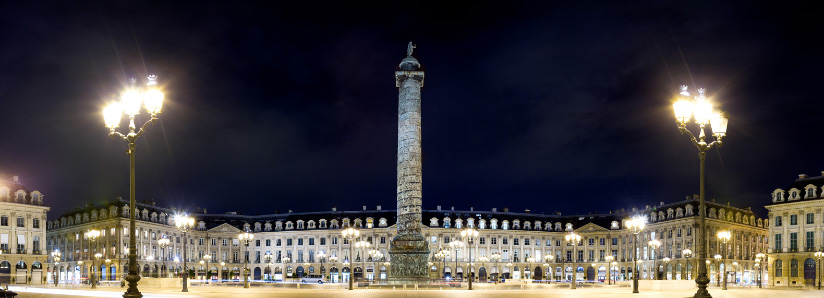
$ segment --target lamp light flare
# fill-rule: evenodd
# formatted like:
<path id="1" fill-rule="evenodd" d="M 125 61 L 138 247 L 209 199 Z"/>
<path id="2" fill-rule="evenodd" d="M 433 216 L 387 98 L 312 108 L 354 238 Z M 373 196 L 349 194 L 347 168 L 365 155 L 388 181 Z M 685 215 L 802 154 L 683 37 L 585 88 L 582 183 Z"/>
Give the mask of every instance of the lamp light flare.
<path id="1" fill-rule="evenodd" d="M 140 93 L 136 90 L 132 88 L 124 92 L 121 97 L 121 104 L 123 108 L 124 113 L 131 116 L 138 114 L 142 101 L 142 97 Z"/>
<path id="2" fill-rule="evenodd" d="M 710 119 L 713 114 L 713 108 L 711 103 L 707 99 L 704 94 L 707 89 L 702 88 L 698 89 L 699 95 L 695 97 L 694 109 L 693 114 L 694 112 L 696 122 L 700 124 L 708 124 Z"/>
<path id="3" fill-rule="evenodd" d="M 725 136 L 726 134 L 729 119 L 720 112 L 715 112 L 710 120 L 711 128 L 714 135 L 719 138 Z"/>
<path id="4" fill-rule="evenodd" d="M 688 122 L 692 114 L 693 107 L 692 103 L 686 100 L 679 100 L 673 104 L 673 108 L 675 112 L 676 119 L 679 123 L 684 124 Z"/>
<path id="5" fill-rule="evenodd" d="M 106 127 L 110 129 L 116 129 L 119 125 L 123 112 L 122 107 L 120 103 L 116 101 L 111 101 L 103 110 L 104 122 Z"/>
<path id="6" fill-rule="evenodd" d="M 157 76 L 155 75 L 148 76 L 148 81 L 147 86 L 148 90 L 143 94 L 144 105 L 147 111 L 152 114 L 156 114 L 161 112 L 164 95 L 157 87 Z"/>

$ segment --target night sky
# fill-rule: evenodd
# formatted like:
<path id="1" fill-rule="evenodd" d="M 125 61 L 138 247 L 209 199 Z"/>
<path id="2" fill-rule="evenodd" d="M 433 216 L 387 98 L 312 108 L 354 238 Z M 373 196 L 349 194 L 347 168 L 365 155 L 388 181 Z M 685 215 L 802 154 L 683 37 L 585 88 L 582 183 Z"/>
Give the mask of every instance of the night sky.
<path id="1" fill-rule="evenodd" d="M 193 3 L 140 1 L 62 2 L 17 1 L 0 3 L 0 174 L 5 178 L 16 174 L 29 189 L 42 191 L 54 217 L 85 204 L 128 195 L 128 158 L 123 141 L 109 139 L 101 114 L 109 93 L 122 91 L 127 78 L 157 74 L 167 96 L 160 122 L 139 139 L 137 153 L 137 200 L 155 200 L 158 205 L 189 209 L 206 208 L 212 213 L 235 211 L 251 214 L 352 209 L 396 208 L 397 94 L 393 75 L 411 40 L 417 45 L 415 54 L 427 72 L 423 92 L 423 208 L 490 209 L 584 214 L 680 200 L 698 191 L 698 151 L 676 127 L 671 105 L 680 84 L 705 88 L 731 119 L 723 148 L 707 153 L 708 198 L 752 209 L 763 217 L 773 189 L 787 187 L 801 172 L 817 177 L 824 168 L 821 85 L 824 59 L 821 14 L 816 5 L 785 2 L 692 2 L 570 3 L 454 2 L 381 1 L 374 3 L 295 1 L 210 1 Z M 137 116 L 140 123 L 149 118 L 145 113 Z"/>

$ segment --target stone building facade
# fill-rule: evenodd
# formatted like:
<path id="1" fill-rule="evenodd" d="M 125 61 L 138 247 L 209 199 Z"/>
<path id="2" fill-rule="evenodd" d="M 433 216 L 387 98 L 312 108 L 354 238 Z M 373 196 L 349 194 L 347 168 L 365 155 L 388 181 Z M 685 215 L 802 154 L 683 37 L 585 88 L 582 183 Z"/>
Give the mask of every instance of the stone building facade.
<path id="1" fill-rule="evenodd" d="M 812 177 L 802 174 L 785 190 L 780 188 L 774 190 L 771 195 L 772 203 L 765 206 L 769 211 L 768 216 L 770 220 L 769 231 L 770 238 L 773 242 L 769 249 L 768 260 L 770 264 L 770 276 L 774 285 L 781 286 L 790 286 L 811 285 L 817 283 L 820 272 L 818 261 L 814 256 L 814 252 L 824 250 L 824 171 L 821 176 Z"/>
<path id="2" fill-rule="evenodd" d="M 569 215 L 491 210 L 487 211 L 443 209 L 422 210 L 423 226 L 421 231 L 430 248 L 429 267 L 430 277 L 465 277 L 471 269 L 477 279 L 497 278 L 570 280 L 575 274 L 577 280 L 605 280 L 609 266 L 604 256 L 613 255 L 617 264 L 608 275 L 623 281 L 631 277 L 634 236 L 623 227 L 623 220 L 633 215 L 647 217 L 648 225 L 638 237 L 641 278 L 650 279 L 657 266 L 659 278 L 686 279 L 695 277 L 695 257 L 687 258 L 680 253 L 685 249 L 695 250 L 695 230 L 698 224 L 697 198 L 689 197 L 682 201 L 646 207 L 638 210 L 621 210 L 603 214 Z M 364 206 L 362 211 L 324 211 L 260 215 L 193 213 L 197 225 L 188 235 L 188 269 L 202 279 L 208 267 L 210 279 L 240 279 L 244 261 L 248 260 L 252 280 L 298 278 L 306 274 L 323 274 L 332 282 L 346 282 L 351 273 L 373 279 L 391 278 L 390 241 L 397 234 L 395 210 L 368 209 Z M 102 204 L 86 206 L 49 221 L 48 248 L 62 250 L 65 259 L 57 267 L 62 280 L 75 281 L 88 276 L 91 254 L 102 252 L 111 265 L 100 264 L 103 280 L 119 280 L 125 270 L 128 226 L 128 201 L 119 199 Z M 714 236 L 719 230 L 729 230 L 733 235 L 728 253 L 729 280 L 754 284 L 755 272 L 754 255 L 767 250 L 766 220 L 759 219 L 749 210 L 707 201 L 709 235 L 714 235 L 708 240 L 709 255 L 720 254 L 720 248 Z M 182 264 L 173 260 L 182 258 L 182 236 L 173 223 L 174 210 L 147 203 L 137 203 L 138 260 L 142 276 L 170 276 L 183 271 Z M 480 229 L 480 237 L 472 246 L 472 261 L 468 257 L 468 246 L 453 251 L 444 259 L 434 259 L 434 253 L 459 237 L 461 228 L 472 227 Z M 371 248 L 383 253 L 382 259 L 372 259 L 364 249 L 354 249 L 354 255 L 349 255 L 349 243 L 341 237 L 341 229 L 352 226 L 361 230 L 361 239 L 371 243 Z M 256 233 L 248 251 L 237 242 L 237 234 L 246 229 Z M 93 228 L 106 231 L 95 244 L 83 239 L 83 232 Z M 576 250 L 563 239 L 571 229 L 583 237 Z M 156 241 L 166 236 L 173 242 L 168 249 L 160 249 Z M 494 253 L 501 253 L 501 260 L 481 263 L 481 256 L 489 257 Z M 650 239 L 658 239 L 663 244 L 655 251 L 646 245 Z M 718 277 L 718 265 L 714 262 L 709 266 L 711 279 Z M 205 254 L 212 255 L 210 264 L 199 265 Z M 544 266 L 545 255 L 553 255 L 553 260 Z M 266 255 L 272 255 L 271 262 L 266 262 Z M 670 259 L 668 263 L 661 261 L 665 256 Z M 322 252 L 326 257 L 322 259 L 317 255 Z"/>
<path id="3" fill-rule="evenodd" d="M 27 189 L 19 180 L 18 176 L 14 176 L 9 179 L 0 179 L 0 284 L 40 284 L 44 282 L 47 257 L 46 236 L 46 229 L 47 213 L 50 208 L 43 205 L 43 195 L 40 191 Z"/>

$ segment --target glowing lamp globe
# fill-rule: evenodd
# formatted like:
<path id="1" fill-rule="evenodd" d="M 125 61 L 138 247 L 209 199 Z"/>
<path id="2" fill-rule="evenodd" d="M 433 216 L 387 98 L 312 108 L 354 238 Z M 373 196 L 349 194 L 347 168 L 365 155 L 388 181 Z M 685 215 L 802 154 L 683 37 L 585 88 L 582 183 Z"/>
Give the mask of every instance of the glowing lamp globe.
<path id="1" fill-rule="evenodd" d="M 121 104 L 115 101 L 110 103 L 104 108 L 103 112 L 104 120 L 106 127 L 110 129 L 114 129 L 118 127 L 122 117 L 123 111 Z"/>

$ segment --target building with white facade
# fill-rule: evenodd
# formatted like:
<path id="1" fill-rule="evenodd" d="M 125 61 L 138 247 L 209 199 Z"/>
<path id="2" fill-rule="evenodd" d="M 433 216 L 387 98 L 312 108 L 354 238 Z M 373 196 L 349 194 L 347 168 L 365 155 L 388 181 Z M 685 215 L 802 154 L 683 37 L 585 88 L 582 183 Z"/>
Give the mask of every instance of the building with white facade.
<path id="1" fill-rule="evenodd" d="M 684 200 L 667 204 L 663 203 L 637 210 L 622 210 L 601 214 L 569 215 L 489 210 L 446 210 L 439 206 L 433 210 L 423 210 L 424 234 L 431 250 L 431 277 L 465 277 L 470 269 L 477 279 L 497 278 L 571 280 L 574 272 L 577 280 L 606 280 L 609 266 L 604 257 L 613 255 L 616 263 L 610 276 L 619 280 L 629 279 L 632 274 L 632 255 L 634 236 L 623 227 L 623 220 L 637 214 L 647 218 L 648 225 L 638 237 L 641 278 L 651 279 L 657 266 L 659 279 L 692 279 L 696 275 L 695 256 L 688 258 L 681 254 L 684 249 L 695 250 L 695 230 L 698 225 L 697 199 L 691 195 Z M 195 213 L 196 227 L 188 233 L 188 269 L 193 276 L 215 280 L 239 280 L 246 260 L 253 280 L 278 280 L 322 273 L 332 282 L 345 282 L 353 271 L 356 277 L 383 279 L 391 275 L 391 260 L 388 253 L 390 240 L 395 234 L 396 210 L 368 209 L 356 211 L 323 211 L 261 215 Z M 57 267 L 62 281 L 77 281 L 87 277 L 92 255 L 100 251 L 110 263 L 99 262 L 103 280 L 120 280 L 126 267 L 128 240 L 128 200 L 118 199 L 101 204 L 91 204 L 49 221 L 48 248 L 63 251 L 63 261 Z M 754 284 L 755 274 L 754 255 L 767 250 L 766 221 L 756 217 L 750 210 L 711 202 L 707 202 L 710 256 L 721 252 L 715 236 L 717 231 L 728 230 L 734 235 L 728 244 L 729 280 Z M 170 276 L 183 271 L 183 236 L 174 225 L 173 218 L 176 211 L 145 202 L 137 204 L 138 261 L 142 276 Z M 458 238 L 461 228 L 474 227 L 481 231 L 472 248 L 472 261 L 468 256 L 468 246 L 454 250 L 445 259 L 436 259 L 433 254 Z M 354 227 L 361 230 L 361 239 L 371 243 L 368 249 L 357 249 L 349 255 L 350 243 L 341 237 L 341 228 Z M 237 235 L 246 229 L 256 234 L 247 251 L 238 241 Z M 576 250 L 563 237 L 571 230 L 583 236 Z M 90 228 L 105 231 L 94 244 L 82 237 Z M 719 263 L 714 262 L 709 266 L 711 280 L 717 280 Z M 161 249 L 156 241 L 164 236 L 172 240 L 169 248 Z M 490 257 L 494 252 L 501 255 L 501 260 L 481 262 L 481 256 Z M 384 257 L 374 259 L 366 253 L 369 248 L 380 251 Z M 646 245 L 652 239 L 657 239 L 663 244 L 655 250 Z M 211 262 L 201 265 L 203 255 L 211 255 Z M 547 255 L 553 255 L 552 261 L 544 262 Z M 266 262 L 266 255 L 271 255 L 271 262 Z M 327 257 L 318 257 L 321 252 Z"/>
<path id="2" fill-rule="evenodd" d="M 769 231 L 770 238 L 773 242 L 769 250 L 768 259 L 771 265 L 770 274 L 774 285 L 785 285 L 790 286 L 811 285 L 817 282 L 820 269 L 817 265 L 818 260 L 814 256 L 814 252 L 824 250 L 824 171 L 821 176 L 812 177 L 802 174 L 785 189 L 779 188 L 772 192 L 772 203 L 765 206 L 769 211 L 768 216 L 770 220 Z"/>
<path id="3" fill-rule="evenodd" d="M 14 176 L 9 179 L 0 178 L 0 284 L 38 284 L 43 283 L 48 250 L 45 245 L 47 213 L 50 208 L 43 205 L 43 194 L 36 190 L 30 190 L 20 183 L 18 176 Z"/>

